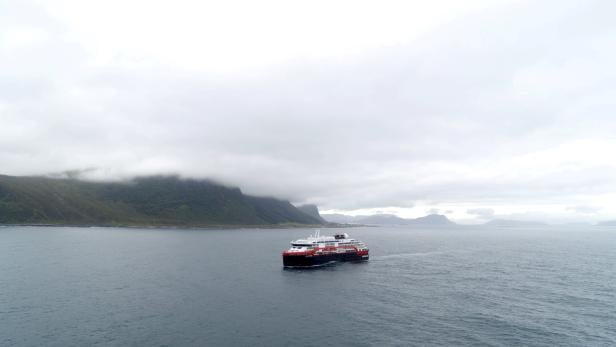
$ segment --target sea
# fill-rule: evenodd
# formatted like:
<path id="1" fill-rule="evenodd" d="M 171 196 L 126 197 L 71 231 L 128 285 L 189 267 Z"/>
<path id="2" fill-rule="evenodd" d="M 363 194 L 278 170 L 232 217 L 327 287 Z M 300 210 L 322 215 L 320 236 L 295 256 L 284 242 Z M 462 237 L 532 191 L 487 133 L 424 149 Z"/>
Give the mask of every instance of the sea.
<path id="1" fill-rule="evenodd" d="M 317 269 L 283 270 L 281 254 L 291 240 L 314 234 L 315 229 L 258 229 L 210 230 L 50 227 L 0 227 L 0 346 L 488 346 L 616 346 L 616 228 L 591 226 L 546 226 L 519 228 L 494 228 L 483 226 L 459 226 L 443 228 L 401 227 L 364 227 L 320 230 L 322 235 L 342 231 L 369 244 L 371 257 L 366 263 L 341 263 Z"/>

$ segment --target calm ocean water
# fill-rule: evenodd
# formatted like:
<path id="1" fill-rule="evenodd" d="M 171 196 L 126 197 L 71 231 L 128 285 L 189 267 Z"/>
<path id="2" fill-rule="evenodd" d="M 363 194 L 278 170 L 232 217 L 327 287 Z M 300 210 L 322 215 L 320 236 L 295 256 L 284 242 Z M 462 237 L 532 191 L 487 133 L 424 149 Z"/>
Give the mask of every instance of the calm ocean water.
<path id="1" fill-rule="evenodd" d="M 282 270 L 280 254 L 290 240 L 310 234 L 313 229 L 269 230 L 153 230 L 102 228 L 2 227 L 0 231 L 0 346 L 243 346 L 390 345 L 599 346 L 616 345 L 616 229 L 596 227 L 551 227 L 528 229 L 496 229 L 461 227 L 447 229 L 357 228 L 344 230 L 371 247 L 371 261 L 361 264 L 341 264 L 316 270 Z M 324 234 L 337 230 L 321 229 Z"/>

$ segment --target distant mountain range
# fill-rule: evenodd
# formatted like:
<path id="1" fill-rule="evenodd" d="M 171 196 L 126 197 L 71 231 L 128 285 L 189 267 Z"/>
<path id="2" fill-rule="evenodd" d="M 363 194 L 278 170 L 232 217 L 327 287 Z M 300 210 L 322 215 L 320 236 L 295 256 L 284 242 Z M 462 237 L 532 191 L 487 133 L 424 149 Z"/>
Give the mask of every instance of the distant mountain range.
<path id="1" fill-rule="evenodd" d="M 271 198 L 244 195 L 239 188 L 228 187 L 206 180 L 182 179 L 170 176 L 158 176 L 137 178 L 129 182 L 103 183 L 82 181 L 74 179 L 58 179 L 42 177 L 17 177 L 0 175 L 0 224 L 102 225 L 193 226 L 228 225 L 274 225 L 287 224 L 320 225 L 326 223 L 319 215 L 317 206 L 304 206 L 300 210 L 287 201 Z"/>
<path id="2" fill-rule="evenodd" d="M 607 221 L 599 222 L 595 224 L 588 222 L 572 222 L 560 224 L 555 224 L 539 221 L 526 221 L 520 220 L 498 219 L 494 219 L 482 225 L 486 226 L 511 228 L 524 227 L 534 227 L 551 226 L 549 225 L 558 226 L 594 226 L 616 226 L 616 220 L 612 221 Z"/>
<path id="3" fill-rule="evenodd" d="M 458 225 L 450 220 L 445 216 L 438 214 L 433 214 L 414 219 L 405 219 L 392 214 L 386 214 L 364 215 L 354 216 L 342 214 L 323 214 L 321 215 L 327 222 L 345 224 L 374 225 L 393 226 L 416 225 L 422 225 L 426 226 L 433 225 L 437 226 Z M 540 221 L 531 221 L 507 219 L 500 218 L 491 220 L 479 225 L 490 227 L 509 228 L 538 227 L 552 225 L 548 223 Z M 616 226 L 616 220 L 606 220 L 593 225 L 600 226 Z M 590 226 L 594 224 L 586 222 L 568 223 L 563 225 L 585 225 Z"/>
<path id="4" fill-rule="evenodd" d="M 334 223 L 351 224 L 376 225 L 413 225 L 436 226 L 456 225 L 445 216 L 437 214 L 433 214 L 418 218 L 410 219 L 401 218 L 395 215 L 389 214 L 380 214 L 361 216 L 352 216 L 341 214 L 323 214 L 322 216 L 326 221 Z"/>
<path id="5" fill-rule="evenodd" d="M 91 182 L 68 178 L 20 177 L 0 175 L 0 224 L 96 225 L 107 226 L 177 226 L 197 227 L 201 226 L 284 225 L 323 225 L 331 223 L 393 226 L 398 225 L 446 226 L 455 224 L 443 215 L 433 214 L 413 219 L 406 219 L 390 214 L 355 216 L 340 214 L 320 214 L 317 205 L 294 206 L 289 201 L 272 198 L 244 195 L 239 188 L 229 187 L 207 180 L 183 179 L 172 176 L 154 176 L 137 178 L 127 182 Z M 531 227 L 548 225 L 544 222 L 495 219 L 484 225 L 496 227 Z M 616 226 L 616 219 L 595 224 L 601 226 Z"/>
<path id="6" fill-rule="evenodd" d="M 545 226 L 549 224 L 537 221 L 525 221 L 517 220 L 499 219 L 495 219 L 483 224 L 487 226 L 504 227 L 526 227 L 541 226 Z"/>

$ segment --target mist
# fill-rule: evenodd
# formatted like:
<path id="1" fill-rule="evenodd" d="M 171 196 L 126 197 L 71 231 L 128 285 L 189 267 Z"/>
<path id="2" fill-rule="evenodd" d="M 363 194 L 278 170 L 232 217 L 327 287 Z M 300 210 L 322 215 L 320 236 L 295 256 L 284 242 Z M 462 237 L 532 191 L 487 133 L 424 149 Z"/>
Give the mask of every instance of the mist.
<path id="1" fill-rule="evenodd" d="M 319 18 L 327 21 L 313 33 L 304 22 L 292 23 L 297 13 L 281 6 L 281 17 L 268 15 L 270 8 L 254 8 L 257 20 L 240 17 L 231 23 L 200 24 L 207 11 L 194 2 L 181 3 L 183 11 L 196 10 L 186 24 L 157 4 L 147 13 L 147 3 L 123 10 L 115 27 L 110 16 L 119 3 L 96 3 L 104 18 L 87 24 L 82 21 L 97 17 L 74 2 L 0 2 L 0 175 L 56 175 L 70 170 L 87 180 L 122 180 L 144 175 L 173 174 L 191 178 L 207 178 L 242 188 L 245 193 L 290 199 L 293 203 L 316 203 L 324 211 L 356 214 L 385 211 L 412 218 L 437 209 L 457 221 L 478 222 L 494 218 L 539 219 L 556 222 L 597 221 L 616 218 L 616 164 L 611 154 L 616 152 L 615 82 L 616 26 L 612 18 L 616 5 L 606 1 L 476 2 L 467 10 L 424 5 L 389 2 L 388 13 L 370 13 L 370 5 L 339 2 L 329 17 L 317 10 L 324 3 L 314 3 L 313 26 L 319 27 Z M 386 26 L 386 17 L 396 12 L 424 14 L 411 26 L 402 14 Z M 255 29 L 259 35 L 251 34 L 252 25 L 272 19 L 277 26 Z"/>

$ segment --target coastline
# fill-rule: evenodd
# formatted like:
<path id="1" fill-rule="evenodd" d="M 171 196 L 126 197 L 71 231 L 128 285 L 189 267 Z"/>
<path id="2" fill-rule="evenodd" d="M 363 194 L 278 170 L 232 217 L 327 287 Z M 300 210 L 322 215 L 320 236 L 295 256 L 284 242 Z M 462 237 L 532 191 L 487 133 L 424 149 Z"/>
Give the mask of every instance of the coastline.
<path id="1" fill-rule="evenodd" d="M 249 225 L 237 224 L 207 225 L 162 225 L 140 224 L 61 224 L 39 223 L 20 223 L 18 224 L 0 224 L 0 227 L 64 227 L 87 228 L 115 228 L 138 229 L 185 229 L 202 230 L 225 229 L 280 229 L 325 228 L 330 229 L 339 228 L 366 227 L 366 225 L 344 224 L 331 223 L 329 224 L 299 224 L 295 223 L 281 224 Z"/>

